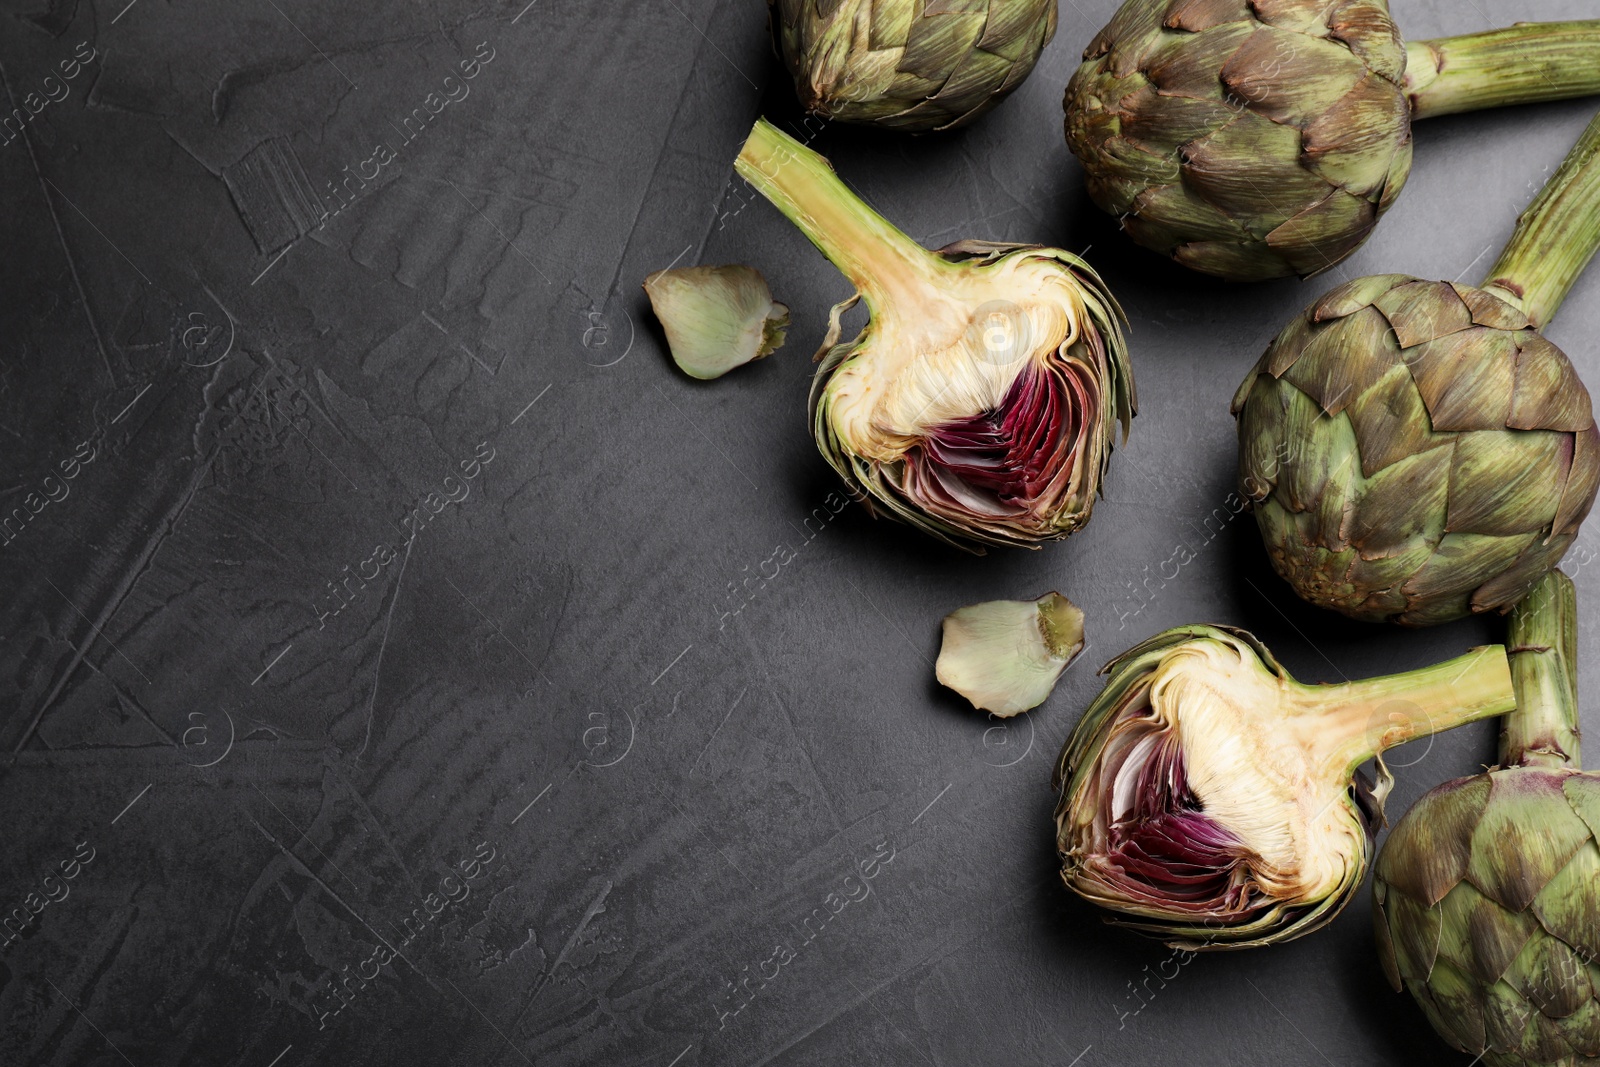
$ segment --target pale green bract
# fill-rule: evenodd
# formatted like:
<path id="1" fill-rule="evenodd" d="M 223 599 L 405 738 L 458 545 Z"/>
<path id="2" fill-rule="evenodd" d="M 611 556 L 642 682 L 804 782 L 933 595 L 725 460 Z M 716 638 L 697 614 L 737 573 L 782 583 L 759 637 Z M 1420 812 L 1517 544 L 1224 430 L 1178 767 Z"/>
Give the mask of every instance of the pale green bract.
<path id="1" fill-rule="evenodd" d="M 1053 591 L 1034 601 L 992 601 L 964 607 L 944 617 L 942 646 L 936 665 L 937 680 L 969 700 L 975 707 L 1005 719 L 1038 706 L 1050 695 L 1060 675 L 1084 647 L 1084 613 L 1059 593 Z"/>
<path id="2" fill-rule="evenodd" d="M 789 323 L 789 309 L 773 300 L 764 277 L 754 268 L 742 265 L 700 266 L 662 270 L 650 274 L 642 284 L 666 333 L 673 359 L 684 372 L 698 379 L 714 379 L 741 365 L 765 357 L 782 346 Z"/>

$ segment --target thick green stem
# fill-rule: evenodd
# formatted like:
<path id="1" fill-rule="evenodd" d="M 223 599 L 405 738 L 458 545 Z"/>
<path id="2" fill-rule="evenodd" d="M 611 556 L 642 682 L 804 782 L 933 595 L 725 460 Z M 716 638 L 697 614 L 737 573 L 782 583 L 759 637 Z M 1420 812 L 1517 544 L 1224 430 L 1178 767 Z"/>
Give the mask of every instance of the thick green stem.
<path id="1" fill-rule="evenodd" d="M 826 159 L 761 118 L 755 125 L 735 163 L 736 171 L 793 222 L 852 282 L 874 312 L 898 303 L 906 309 L 936 294 L 943 268 L 940 258 L 923 248 L 869 207 L 839 179 Z"/>
<path id="2" fill-rule="evenodd" d="M 1496 290 L 1526 310 L 1536 327 L 1545 326 L 1551 320 L 1600 246 L 1600 115 L 1596 116 L 1538 197 L 1519 218 L 1514 235 L 1487 276 L 1483 288 Z"/>
<path id="3" fill-rule="evenodd" d="M 1497 645 L 1477 648 L 1454 660 L 1402 674 L 1336 685 L 1303 687 L 1303 701 L 1319 712 L 1307 718 L 1309 742 L 1329 753 L 1331 770 L 1348 778 L 1363 762 L 1396 745 L 1462 725 L 1508 713 L 1517 705 L 1505 647 Z"/>
<path id="4" fill-rule="evenodd" d="M 1579 716 L 1576 694 L 1576 648 L 1577 608 L 1573 582 L 1559 570 L 1550 571 L 1512 612 L 1509 630 L 1510 657 L 1518 708 L 1505 718 L 1500 741 L 1500 766 L 1580 767 Z"/>
<path id="5" fill-rule="evenodd" d="M 1600 93 L 1600 19 L 1563 22 L 1525 23 L 1481 33 L 1407 44 L 1407 68 L 1404 86 L 1411 100 L 1415 119 L 1532 102 L 1563 99 Z"/>

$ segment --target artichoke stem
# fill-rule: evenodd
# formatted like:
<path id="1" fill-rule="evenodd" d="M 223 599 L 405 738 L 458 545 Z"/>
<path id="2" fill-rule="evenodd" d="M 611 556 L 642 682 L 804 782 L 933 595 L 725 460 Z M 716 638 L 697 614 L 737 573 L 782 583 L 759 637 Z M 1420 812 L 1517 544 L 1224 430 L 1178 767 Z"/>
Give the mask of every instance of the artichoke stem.
<path id="1" fill-rule="evenodd" d="M 735 171 L 778 208 L 857 287 L 874 315 L 897 305 L 905 310 L 941 297 L 941 282 L 949 287 L 943 261 L 900 231 L 855 195 L 836 174 L 826 159 L 762 118 L 758 120 L 735 162 Z"/>
<path id="2" fill-rule="evenodd" d="M 1500 766 L 1580 767 L 1579 732 L 1579 711 L 1576 698 L 1576 596 L 1572 581 L 1558 569 L 1548 572 L 1511 614 L 1509 636 L 1511 664 L 1518 708 L 1504 719 L 1500 742 Z"/>
<path id="3" fill-rule="evenodd" d="M 1475 648 L 1464 655 L 1437 665 L 1397 675 L 1336 685 L 1303 687 L 1306 702 L 1321 712 L 1307 719 L 1311 745 L 1325 749 L 1331 744 L 1329 772 L 1341 781 L 1348 779 L 1363 762 L 1399 744 L 1479 720 L 1506 714 L 1517 705 L 1505 647 L 1497 645 Z"/>
<path id="4" fill-rule="evenodd" d="M 1549 323 L 1600 245 L 1600 115 L 1596 115 L 1557 171 L 1528 209 L 1519 217 L 1513 237 L 1488 275 L 1483 289 L 1496 290 L 1527 311 L 1536 328 Z"/>
<path id="5" fill-rule="evenodd" d="M 1407 71 L 1403 86 L 1411 101 L 1415 119 L 1502 106 L 1586 96 L 1600 92 L 1600 20 L 1577 20 L 1564 22 L 1524 23 L 1491 31 L 1407 44 Z"/>

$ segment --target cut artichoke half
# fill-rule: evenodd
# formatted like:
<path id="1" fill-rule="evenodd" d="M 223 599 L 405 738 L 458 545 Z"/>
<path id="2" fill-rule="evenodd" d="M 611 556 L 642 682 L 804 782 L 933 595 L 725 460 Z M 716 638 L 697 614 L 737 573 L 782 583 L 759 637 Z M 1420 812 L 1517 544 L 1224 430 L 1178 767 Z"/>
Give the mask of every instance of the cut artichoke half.
<path id="1" fill-rule="evenodd" d="M 1064 882 L 1073 892 L 1113 913 L 1112 921 L 1193 951 L 1240 949 L 1284 942 L 1317 930 L 1335 917 L 1362 885 L 1380 812 L 1380 796 L 1358 779 L 1358 767 L 1395 744 L 1510 711 L 1515 702 L 1505 647 L 1482 647 L 1448 662 L 1393 676 L 1332 685 L 1297 682 L 1256 638 L 1232 627 L 1193 625 L 1163 632 L 1111 661 L 1106 687 L 1081 718 L 1057 763 L 1056 832 Z"/>
<path id="2" fill-rule="evenodd" d="M 773 300 L 765 278 L 754 267 L 738 264 L 719 266 L 696 266 L 655 271 L 642 284 L 666 333 L 673 361 L 689 376 L 704 380 L 715 379 L 735 368 L 767 356 L 782 346 L 790 320 L 788 307 Z"/>
<path id="3" fill-rule="evenodd" d="M 1060 676 L 1084 647 L 1084 614 L 1069 599 L 1054 591 L 1034 601 L 995 600 L 962 608 L 943 618 L 943 642 L 935 669 L 939 682 L 961 694 L 977 708 L 1006 719 L 1039 706 L 1050 694 Z"/>
<path id="4" fill-rule="evenodd" d="M 1089 522 L 1120 424 L 1124 439 L 1137 405 L 1120 309 L 1099 275 L 1080 257 L 1057 248 L 967 240 L 930 251 L 876 212 L 841 181 L 825 158 L 761 119 L 736 159 L 736 171 L 799 228 L 849 279 L 857 293 L 833 308 L 810 395 L 810 420 L 819 451 L 864 505 L 956 546 L 981 553 L 983 545 L 1039 546 L 1068 536 Z M 869 318 L 854 339 L 843 341 L 842 316 L 860 300 Z"/>

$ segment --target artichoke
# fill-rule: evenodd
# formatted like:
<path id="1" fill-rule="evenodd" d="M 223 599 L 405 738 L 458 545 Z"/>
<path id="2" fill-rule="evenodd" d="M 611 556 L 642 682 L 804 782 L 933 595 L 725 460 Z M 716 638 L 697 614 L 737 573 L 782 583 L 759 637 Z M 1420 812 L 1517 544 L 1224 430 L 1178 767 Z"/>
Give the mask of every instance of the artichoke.
<path id="1" fill-rule="evenodd" d="M 1402 742 L 1508 711 L 1514 703 L 1505 648 L 1491 645 L 1436 666 L 1394 676 L 1332 686 L 1299 684 L 1250 634 L 1232 628 L 1198 625 L 1165 631 L 1110 662 L 1108 683 L 1083 716 L 1060 754 L 1053 783 L 1061 795 L 1054 816 L 1064 883 L 1083 897 L 1118 914 L 1108 921 L 1164 938 L 1172 946 L 1196 951 L 1245 948 L 1291 940 L 1327 924 L 1352 897 L 1363 878 L 1389 777 L 1380 760 L 1381 786 L 1375 793 L 1356 774 L 1361 763 Z"/>
<path id="2" fill-rule="evenodd" d="M 914 132 L 951 128 L 965 124 L 992 108 L 1026 78 L 1057 27 L 1056 0 L 963 0 L 958 4 L 934 0 L 770 0 L 776 34 L 802 106 L 819 117 Z"/>
<path id="3" fill-rule="evenodd" d="M 1129 0 L 1090 44 L 1065 94 L 1067 142 L 1086 170 L 1088 193 L 1139 243 L 1200 271 L 1236 281 L 1311 275 L 1333 266 L 1361 244 L 1404 186 L 1412 161 L 1411 120 L 1416 117 L 1600 92 L 1600 21 L 1524 25 L 1447 40 L 1403 44 L 1384 0 Z"/>
<path id="4" fill-rule="evenodd" d="M 858 500 L 954 545 L 1010 544 L 1030 547 L 1069 535 L 1088 521 L 1113 444 L 1116 421 L 1127 432 L 1136 405 L 1118 305 L 1097 275 L 1079 256 L 1057 249 L 966 240 L 935 252 L 922 248 L 851 193 L 823 158 L 764 121 L 758 121 L 736 162 L 737 171 L 786 215 L 852 282 L 859 294 L 833 308 L 809 402 L 817 446 Z M 855 339 L 841 343 L 841 316 L 863 298 L 871 319 Z"/>
<path id="5" fill-rule="evenodd" d="M 1599 116 L 1529 211 L 1482 289 L 1391 274 L 1364 278 L 1334 288 L 1281 333 L 1247 377 L 1232 403 L 1239 429 L 1241 495 L 1250 501 L 1274 568 L 1303 599 L 1362 620 L 1430 625 L 1476 612 L 1509 610 L 1562 557 L 1590 509 L 1600 480 L 1600 443 L 1587 392 L 1566 356 L 1536 330 L 1552 316 L 1600 242 L 1600 122 Z"/>
<path id="6" fill-rule="evenodd" d="M 1374 925 L 1383 969 L 1394 989 L 1408 988 L 1442 1038 L 1491 1067 L 1563 1067 L 1600 1061 L 1600 794 L 1600 776 L 1580 771 L 1575 672 L 1576 605 L 1571 581 L 1558 571 L 1548 574 L 1512 615 L 1510 642 L 1518 709 L 1504 720 L 1499 766 L 1440 786 L 1423 797 L 1395 826 L 1376 860 Z"/>

